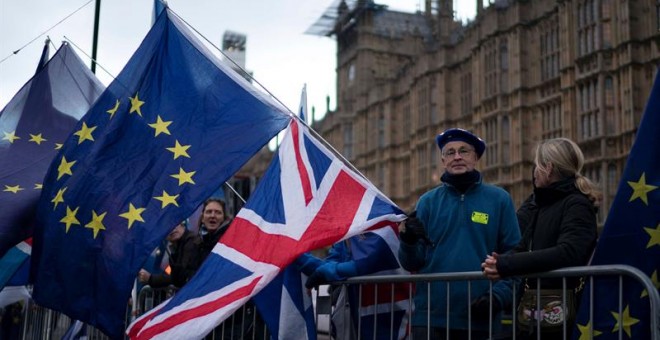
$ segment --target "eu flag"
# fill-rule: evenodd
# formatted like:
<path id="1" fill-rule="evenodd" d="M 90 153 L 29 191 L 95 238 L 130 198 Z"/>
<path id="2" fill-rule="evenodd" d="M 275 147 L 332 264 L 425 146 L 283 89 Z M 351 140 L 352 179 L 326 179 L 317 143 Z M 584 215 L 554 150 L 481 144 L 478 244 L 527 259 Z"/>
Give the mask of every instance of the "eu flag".
<path id="1" fill-rule="evenodd" d="M 656 130 L 660 124 L 660 73 L 657 72 L 655 81 L 620 183 L 592 261 L 592 265 L 623 264 L 634 266 L 649 275 L 658 288 L 658 272 L 660 268 L 660 189 L 660 135 Z M 622 307 L 619 311 L 618 291 L 618 279 L 596 279 L 594 291 L 594 316 L 593 325 L 589 324 L 588 291 L 584 293 L 577 325 L 580 339 L 588 338 L 593 326 L 593 335 L 601 339 L 619 338 L 619 326 L 623 329 L 624 337 L 635 339 L 650 339 L 650 322 L 649 295 L 642 286 L 629 280 L 624 280 Z"/>
<path id="2" fill-rule="evenodd" d="M 68 44 L 64 43 L 47 63 L 48 52 L 45 46 L 36 74 L 21 88 L 0 113 L 0 257 L 4 256 L 9 249 L 32 235 L 34 219 L 44 177 L 49 166 L 56 154 L 57 150 L 70 134 L 76 123 L 87 111 L 101 93 L 104 87 L 83 63 Z"/>
<path id="3" fill-rule="evenodd" d="M 178 19 L 168 9 L 158 19 L 126 66 L 78 124 L 49 168 L 39 206 L 38 226 L 35 230 L 32 267 L 35 275 L 34 298 L 41 305 L 63 312 L 72 318 L 95 326 L 113 338 L 122 338 L 128 300 L 136 274 L 151 252 L 175 225 L 190 215 L 199 204 L 210 195 L 289 122 L 289 111 L 253 87 L 207 50 Z"/>

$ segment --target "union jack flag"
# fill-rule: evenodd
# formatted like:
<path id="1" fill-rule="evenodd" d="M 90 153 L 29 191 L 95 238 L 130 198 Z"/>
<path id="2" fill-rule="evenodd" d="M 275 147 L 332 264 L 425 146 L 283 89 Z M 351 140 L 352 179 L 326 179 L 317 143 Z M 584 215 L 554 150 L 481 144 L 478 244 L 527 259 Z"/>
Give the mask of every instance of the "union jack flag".
<path id="1" fill-rule="evenodd" d="M 335 243 L 366 231 L 396 224 L 405 218 L 404 213 L 367 180 L 352 171 L 317 140 L 301 122 L 294 119 L 290 124 L 277 154 L 257 188 L 193 279 L 172 298 L 141 317 L 129 326 L 127 333 L 132 339 L 171 338 L 202 338 L 264 287 L 284 268 L 302 253 Z"/>

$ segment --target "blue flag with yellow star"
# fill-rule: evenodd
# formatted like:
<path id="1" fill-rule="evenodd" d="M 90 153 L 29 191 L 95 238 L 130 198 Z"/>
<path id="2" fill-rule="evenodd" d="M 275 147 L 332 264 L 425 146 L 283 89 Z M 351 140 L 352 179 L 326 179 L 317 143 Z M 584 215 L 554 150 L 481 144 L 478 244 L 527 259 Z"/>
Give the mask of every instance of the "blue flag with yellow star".
<path id="1" fill-rule="evenodd" d="M 59 148 L 71 132 L 77 122 L 86 112 L 105 88 L 84 64 L 68 44 L 64 43 L 48 62 L 48 45 L 44 48 L 36 74 L 17 93 L 0 112 L 0 257 L 4 256 L 9 249 L 32 235 L 34 219 L 44 177 L 48 168 Z"/>
<path id="2" fill-rule="evenodd" d="M 38 211 L 39 227 L 35 229 L 33 248 L 34 299 L 43 306 L 63 312 L 72 318 L 95 326 L 113 338 L 122 338 L 128 301 L 135 276 L 151 252 L 179 222 L 188 216 L 290 121 L 290 112 L 248 82 L 211 53 L 171 11 L 165 9 L 125 67 L 78 124 L 51 165 L 46 177 Z"/>
<path id="3" fill-rule="evenodd" d="M 592 260 L 592 265 L 625 264 L 638 268 L 649 276 L 655 284 L 656 288 L 660 287 L 657 274 L 660 269 L 660 188 L 660 134 L 656 132 L 660 123 L 660 73 L 657 73 L 637 134 L 634 144 L 629 154 L 622 178 Z M 589 324 L 589 293 L 587 288 L 578 315 L 578 339 L 588 339 L 591 331 L 599 339 L 618 339 L 620 325 L 623 332 L 623 338 L 640 339 L 650 339 L 650 321 L 649 294 L 642 286 L 631 279 L 623 279 L 623 303 L 620 311 L 618 295 L 619 287 L 618 279 L 595 279 L 594 298 L 594 315 L 593 324 Z"/>

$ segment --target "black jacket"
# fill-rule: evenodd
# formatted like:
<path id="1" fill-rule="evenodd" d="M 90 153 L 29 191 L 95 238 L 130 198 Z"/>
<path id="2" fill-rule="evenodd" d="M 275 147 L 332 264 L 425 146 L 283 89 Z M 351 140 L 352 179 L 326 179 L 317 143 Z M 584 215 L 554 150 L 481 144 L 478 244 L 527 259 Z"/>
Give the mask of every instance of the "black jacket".
<path id="1" fill-rule="evenodd" d="M 517 213 L 522 236 L 520 244 L 511 252 L 500 256 L 497 261 L 497 269 L 501 276 L 523 275 L 527 273 L 548 271 L 565 267 L 586 265 L 596 245 L 597 233 L 596 210 L 589 198 L 578 190 L 575 185 L 575 178 L 554 183 L 546 188 L 535 188 L 534 193 L 523 204 Z M 551 287 L 561 288 L 561 281 L 551 280 L 555 282 L 548 282 Z M 555 287 L 558 281 L 560 287 Z"/>
<path id="2" fill-rule="evenodd" d="M 200 229 L 201 240 L 201 244 L 199 248 L 199 267 L 201 264 L 207 257 L 218 242 L 221 237 L 225 233 L 232 221 L 232 219 L 227 218 L 223 223 L 215 232 L 211 233 L 205 233 Z"/>
<path id="3" fill-rule="evenodd" d="M 199 245 L 200 241 L 198 236 L 189 230 L 185 230 L 181 238 L 169 245 L 169 263 L 171 270 L 171 275 L 161 274 L 151 275 L 149 281 L 149 285 L 156 288 L 163 287 L 172 284 L 179 288 L 189 281 L 195 273 L 199 265 Z"/>

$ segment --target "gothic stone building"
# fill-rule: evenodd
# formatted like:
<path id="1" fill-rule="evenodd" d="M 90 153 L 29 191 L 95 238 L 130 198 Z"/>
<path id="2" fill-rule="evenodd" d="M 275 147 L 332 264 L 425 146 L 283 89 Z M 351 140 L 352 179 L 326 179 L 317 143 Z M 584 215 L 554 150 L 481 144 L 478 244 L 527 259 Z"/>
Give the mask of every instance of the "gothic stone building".
<path id="1" fill-rule="evenodd" d="M 387 195 L 404 209 L 412 209 L 419 195 L 438 184 L 443 171 L 434 137 L 446 128 L 461 127 L 477 133 L 487 142 L 487 151 L 477 166 L 487 181 L 503 187 L 511 194 L 517 206 L 530 194 L 534 147 L 543 139 L 562 136 L 575 140 L 585 153 L 586 161 L 583 173 L 601 186 L 605 197 L 598 218 L 603 222 L 614 196 L 648 96 L 660 58 L 658 20 L 658 2 L 654 0 L 498 0 L 484 8 L 478 0 L 476 18 L 464 24 L 453 19 L 453 0 L 427 0 L 424 11 L 413 13 L 396 12 L 367 0 L 347 3 L 343 0 L 336 9 L 336 20 L 326 33 L 337 39 L 337 106 L 312 126 L 331 144 Z"/>

